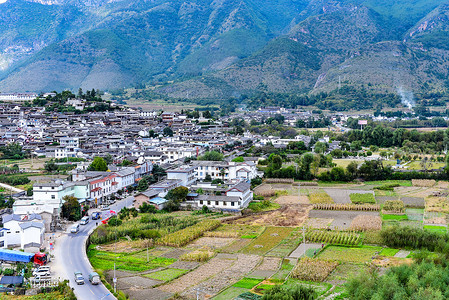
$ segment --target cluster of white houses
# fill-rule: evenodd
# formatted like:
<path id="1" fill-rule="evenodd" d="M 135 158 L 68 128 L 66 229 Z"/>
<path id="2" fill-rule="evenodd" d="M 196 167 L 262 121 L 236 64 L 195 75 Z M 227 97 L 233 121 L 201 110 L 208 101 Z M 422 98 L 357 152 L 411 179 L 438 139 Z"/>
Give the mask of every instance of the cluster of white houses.
<path id="1" fill-rule="evenodd" d="M 71 182 L 58 179 L 51 182 L 33 184 L 33 197 L 16 200 L 13 206 L 13 214 L 3 216 L 3 226 L 0 230 L 0 248 L 22 247 L 41 247 L 45 231 L 50 231 L 49 227 L 55 213 L 59 213 L 65 196 L 74 196 L 81 204 L 102 204 L 106 198 L 120 190 L 136 184 L 142 177 L 151 173 L 153 168 L 151 163 L 147 162 L 139 165 L 121 168 L 113 171 L 109 170 L 105 172 L 73 170 Z M 170 190 L 180 186 L 184 186 L 190 189 L 187 199 L 182 205 L 194 208 L 200 208 L 204 206 L 214 210 L 239 211 L 246 207 L 253 198 L 253 194 L 250 189 L 250 180 L 258 176 L 255 162 L 230 162 L 196 161 L 191 165 L 186 165 L 167 171 L 167 178 L 152 185 L 146 191 L 135 195 L 134 204 L 137 209 L 144 201 L 154 206 L 158 209 L 162 209 L 167 201 L 164 197 Z M 223 183 L 213 184 L 204 180 L 208 174 L 213 179 L 222 179 Z"/>

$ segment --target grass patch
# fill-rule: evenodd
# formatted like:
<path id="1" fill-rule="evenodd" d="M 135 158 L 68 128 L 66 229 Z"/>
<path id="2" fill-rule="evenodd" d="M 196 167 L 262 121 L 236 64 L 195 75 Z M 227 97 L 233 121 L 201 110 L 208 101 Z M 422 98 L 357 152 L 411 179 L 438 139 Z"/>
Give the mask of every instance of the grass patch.
<path id="1" fill-rule="evenodd" d="M 146 274 L 143 276 L 150 278 L 163 281 L 170 281 L 188 272 L 188 270 L 178 269 L 166 269 L 164 270 L 163 270 L 148 274 Z"/>
<path id="2" fill-rule="evenodd" d="M 382 250 L 382 247 L 370 246 L 364 246 L 359 248 L 351 247 L 329 246 L 322 251 L 318 254 L 317 258 L 325 260 L 334 260 L 339 261 L 343 263 L 364 263 L 370 261 L 377 251 L 378 252 Z"/>
<path id="3" fill-rule="evenodd" d="M 231 224 L 222 224 L 222 225 L 215 229 L 214 232 L 235 232 L 242 238 L 254 238 L 258 236 L 265 230 L 264 226 L 249 225 Z M 255 236 L 253 237 L 248 237 L 250 236 Z"/>
<path id="4" fill-rule="evenodd" d="M 148 263 L 146 259 L 146 255 L 140 255 L 140 253 L 116 253 L 101 251 L 96 250 L 94 245 L 90 245 L 87 254 L 90 261 L 94 269 L 105 270 L 110 270 L 114 268 L 114 261 L 116 264 L 116 269 L 129 271 L 140 272 L 157 268 L 161 267 L 165 267 L 175 262 L 176 259 L 157 257 L 150 256 Z"/>
<path id="5" fill-rule="evenodd" d="M 246 239 L 254 239 L 258 237 L 258 235 L 254 234 L 250 234 L 246 235 L 242 235 L 241 238 Z"/>
<path id="6" fill-rule="evenodd" d="M 267 227 L 263 233 L 259 237 L 255 239 L 247 246 L 241 251 L 243 252 L 253 254 L 261 255 L 266 253 L 272 249 L 272 248 L 278 244 L 292 232 L 294 228 L 282 227 Z"/>
<path id="7" fill-rule="evenodd" d="M 255 212 L 259 212 L 266 211 L 275 210 L 280 208 L 280 206 L 279 204 L 268 200 L 264 200 L 264 201 L 257 202 L 253 201 L 249 203 L 248 208 Z"/>
<path id="8" fill-rule="evenodd" d="M 357 193 L 353 193 L 349 195 L 350 197 L 351 202 L 354 204 L 373 204 L 377 203 L 375 201 L 374 195 L 370 193 L 363 193 L 365 194 Z"/>
<path id="9" fill-rule="evenodd" d="M 334 203 L 333 199 L 325 192 L 323 191 L 317 191 L 309 193 L 309 199 L 312 204 L 322 204 L 322 203 L 326 204 L 330 204 Z"/>
<path id="10" fill-rule="evenodd" d="M 406 215 L 397 215 L 383 214 L 382 216 L 382 220 L 397 220 L 399 221 L 404 220 L 408 220 L 408 216 Z"/>
<path id="11" fill-rule="evenodd" d="M 281 257 L 285 257 L 289 255 L 291 252 L 297 248 L 302 240 L 302 233 L 298 228 L 296 229 L 295 229 L 284 239 L 276 246 L 270 251 L 266 254 L 269 256 Z"/>
<path id="12" fill-rule="evenodd" d="M 248 289 L 244 288 L 240 288 L 231 286 L 212 298 L 214 300 L 226 300 L 233 299 L 238 296 L 246 292 L 248 292 Z"/>
<path id="13" fill-rule="evenodd" d="M 233 285 L 231 286 L 235 287 L 249 289 L 251 289 L 258 284 L 263 281 L 262 279 L 250 278 L 244 278 L 242 279 Z"/>
<path id="14" fill-rule="evenodd" d="M 364 183 L 367 185 L 376 185 L 381 186 L 391 184 L 397 184 L 400 186 L 412 187 L 412 183 L 411 180 L 384 180 L 382 181 L 368 181 Z"/>
<path id="15" fill-rule="evenodd" d="M 425 229 L 432 232 L 442 233 L 446 233 L 447 231 L 447 227 L 445 226 L 426 225 L 424 225 L 424 229 Z"/>
<path id="16" fill-rule="evenodd" d="M 398 251 L 399 253 L 399 249 L 387 248 L 383 248 L 381 252 L 378 254 L 382 256 L 393 257 Z"/>
<path id="17" fill-rule="evenodd" d="M 368 268 L 364 265 L 348 263 L 344 263 L 337 266 L 335 270 L 331 273 L 327 279 L 327 281 L 345 281 L 354 276 L 356 276 L 362 273 L 362 272 L 366 272 Z"/>
<path id="18" fill-rule="evenodd" d="M 298 284 L 314 289 L 319 295 L 322 295 L 329 291 L 332 286 L 332 284 L 325 282 L 319 282 L 303 281 L 292 278 L 289 278 L 285 283 L 284 281 L 283 287 L 288 288 L 286 289 L 291 289 L 295 288 Z"/>

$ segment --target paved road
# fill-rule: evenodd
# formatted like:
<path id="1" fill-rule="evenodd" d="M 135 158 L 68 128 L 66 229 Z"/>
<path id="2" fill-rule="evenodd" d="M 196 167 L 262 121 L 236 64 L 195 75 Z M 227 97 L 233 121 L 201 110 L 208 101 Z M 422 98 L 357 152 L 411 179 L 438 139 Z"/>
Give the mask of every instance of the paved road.
<path id="1" fill-rule="evenodd" d="M 80 230 L 77 234 L 67 233 L 57 240 L 55 248 L 55 262 L 61 270 L 62 276 L 70 281 L 70 286 L 74 288 L 74 292 L 79 300 L 92 299 L 98 300 L 100 299 L 109 300 L 116 299 L 105 286 L 101 283 L 98 285 L 91 285 L 88 279 L 88 274 L 93 271 L 86 254 L 85 247 L 85 243 L 89 234 L 96 226 L 96 220 L 91 220 L 87 225 L 80 225 Z M 110 210 L 120 211 L 123 207 L 132 205 L 133 197 L 129 197 L 110 206 Z M 79 271 L 83 273 L 85 280 L 85 285 L 77 285 L 74 281 L 74 271 Z M 103 211 L 103 217 L 110 212 L 108 211 Z M 70 232 L 70 226 L 68 230 Z"/>

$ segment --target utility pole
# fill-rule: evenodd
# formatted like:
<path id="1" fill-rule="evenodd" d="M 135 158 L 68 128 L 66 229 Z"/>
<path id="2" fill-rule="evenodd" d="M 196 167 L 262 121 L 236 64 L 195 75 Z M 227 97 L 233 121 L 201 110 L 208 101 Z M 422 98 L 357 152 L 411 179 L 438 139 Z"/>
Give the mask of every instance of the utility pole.
<path id="1" fill-rule="evenodd" d="M 117 280 L 116 275 L 116 264 L 114 260 L 114 276 L 113 280 L 114 288 L 114 293 L 116 293 L 116 284 Z"/>

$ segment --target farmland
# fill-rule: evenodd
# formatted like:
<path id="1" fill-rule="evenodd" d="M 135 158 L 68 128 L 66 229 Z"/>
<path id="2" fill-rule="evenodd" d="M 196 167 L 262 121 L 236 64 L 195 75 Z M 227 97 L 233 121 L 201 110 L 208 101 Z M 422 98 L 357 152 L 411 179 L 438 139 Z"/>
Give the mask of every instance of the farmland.
<path id="1" fill-rule="evenodd" d="M 300 285 L 313 288 L 323 299 L 348 299 L 345 284 L 349 278 L 366 274 L 375 266 L 383 271 L 393 266 L 409 265 L 418 251 L 424 248 L 435 252 L 443 243 L 447 228 L 448 196 L 446 192 L 447 184 L 421 180 L 417 181 L 399 181 L 344 184 L 321 184 L 302 187 L 300 197 L 297 185 L 271 183 L 267 186 L 259 185 L 260 193 L 265 191 L 271 202 L 276 204 L 273 209 L 253 209 L 241 216 L 222 216 L 215 214 L 197 214 L 186 211 L 161 214 L 140 214 L 115 227 L 103 225 L 91 236 L 88 256 L 93 266 L 106 281 L 111 282 L 111 271 L 115 262 L 119 275 L 118 286 L 127 295 L 151 293 L 157 295 L 179 295 L 180 299 L 196 299 L 196 289 L 203 291 L 200 297 L 215 299 L 258 299 L 276 286 L 291 288 Z M 407 235 L 417 235 L 411 240 Z"/>

